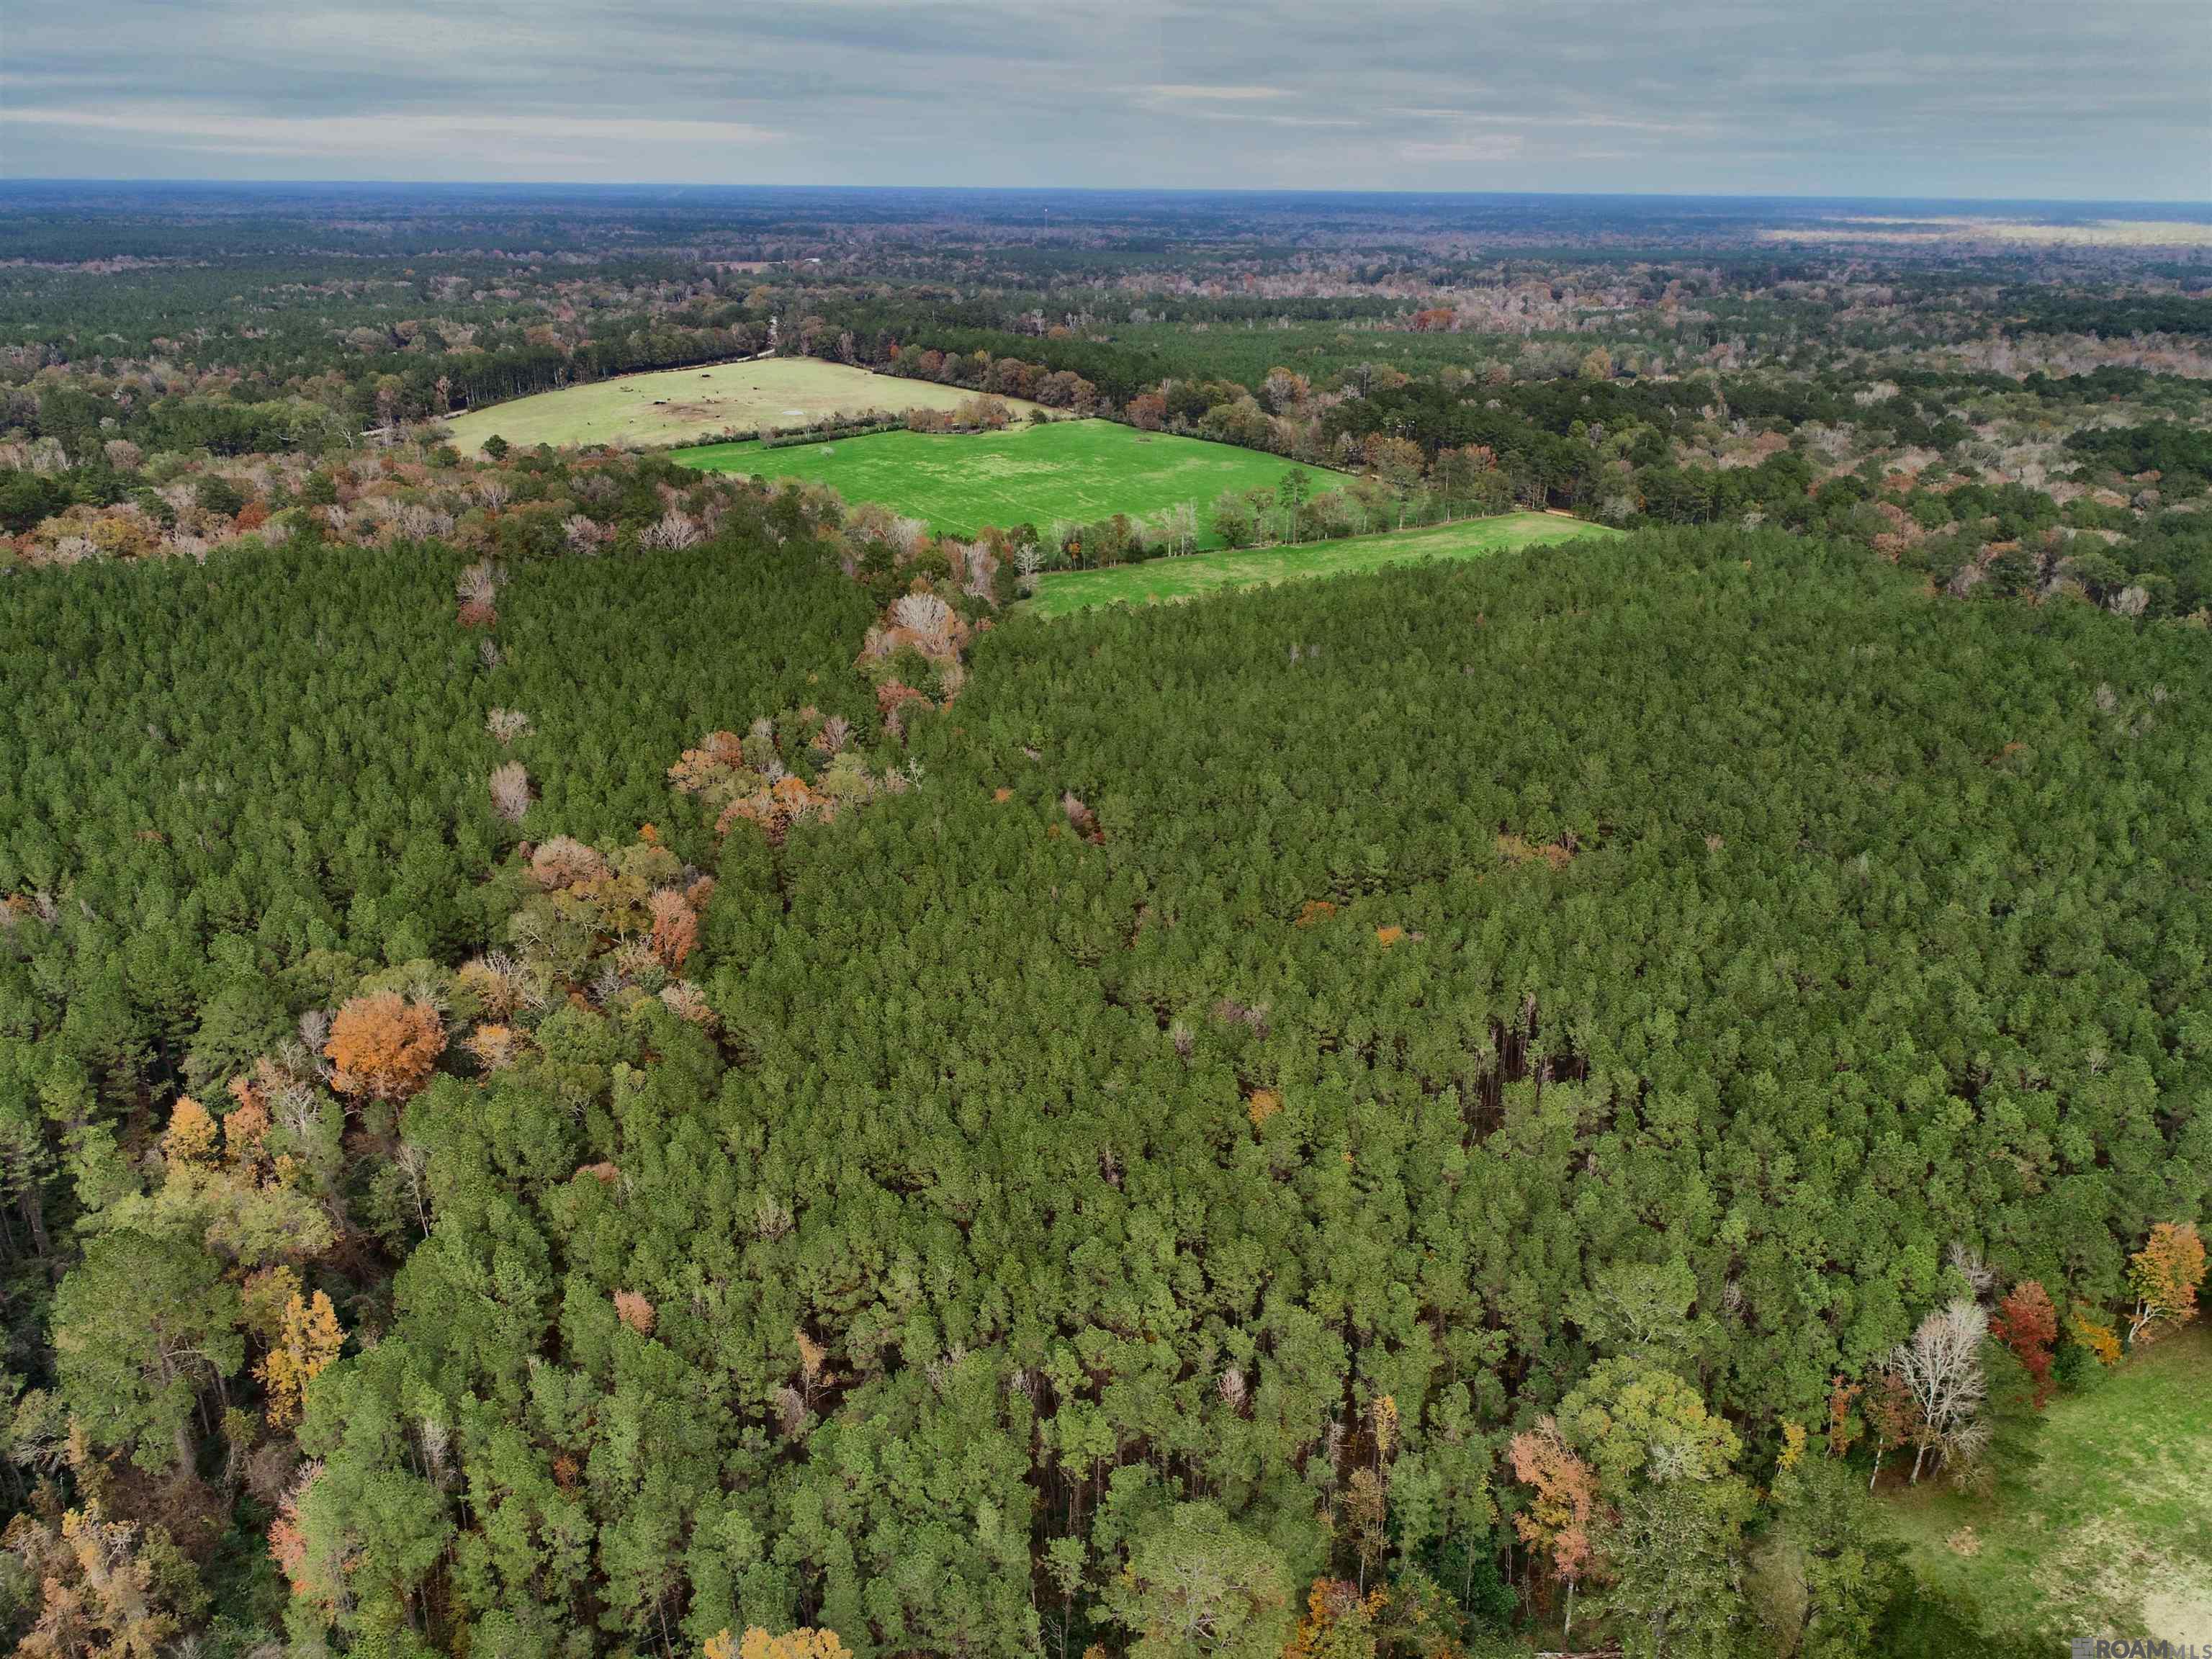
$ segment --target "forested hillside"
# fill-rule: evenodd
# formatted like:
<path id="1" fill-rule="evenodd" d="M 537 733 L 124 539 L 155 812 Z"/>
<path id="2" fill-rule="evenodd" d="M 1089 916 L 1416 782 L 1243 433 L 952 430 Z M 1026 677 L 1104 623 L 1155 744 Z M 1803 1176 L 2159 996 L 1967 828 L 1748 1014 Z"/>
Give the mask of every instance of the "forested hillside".
<path id="1" fill-rule="evenodd" d="M 392 1114 L 448 1048 L 446 1024 L 486 1005 L 452 969 L 511 944 L 544 823 L 631 848 L 623 893 L 665 957 L 690 921 L 682 852 L 712 860 L 712 817 L 668 786 L 667 768 L 687 738 L 732 710 L 805 710 L 811 726 L 873 720 L 874 700 L 849 663 L 876 604 L 839 566 L 844 543 L 801 501 L 685 477 L 672 504 L 637 468 L 553 479 L 606 519 L 570 518 L 585 555 L 502 562 L 434 539 L 334 544 L 311 518 L 295 537 L 248 539 L 206 563 L 171 559 L 17 574 L 0 622 L 0 1076 L 9 1375 L 18 1391 L 8 1470 L 16 1553 L 0 1561 L 0 1611 L 22 1620 L 60 1605 L 8 1571 L 80 1576 L 41 1558 L 65 1539 L 23 1527 L 66 1486 L 91 1530 L 152 1576 L 127 1595 L 90 1580 L 82 1594 L 125 1632 L 137 1605 L 149 1630 L 273 1628 L 283 1598 L 263 1534 L 289 1469 L 301 1389 L 348 1337 L 369 1344 L 388 1315 L 390 1275 L 428 1225 L 422 1159 L 398 1139 Z"/>
<path id="2" fill-rule="evenodd" d="M 38 261 L 0 270 L 0 1638 L 38 1659 L 1454 1659 L 1547 1649 L 1781 1659 L 2025 1653 L 2055 1632 L 1906 1566 L 1881 1516 L 1900 1488 L 1998 1491 L 2043 1456 L 2047 1412 L 2194 1316 L 2212 1194 L 2212 721 L 2202 271 L 2178 256 L 1778 252 L 1735 209 L 1656 251 L 1578 207 L 1552 234 L 1518 205 L 1224 206 L 1103 197 L 1048 224 L 1029 200 L 769 207 L 602 201 L 589 220 L 465 191 L 413 217 L 373 191 L 356 205 L 10 210 Z M 1564 506 L 1629 532 L 1157 607 L 1038 615 L 1057 571 L 1173 556 L 1198 538 L 1080 508 L 957 537 L 805 483 L 748 484 L 646 455 L 450 445 L 427 417 L 513 391 L 773 346 L 932 379 L 1245 446 L 1276 486 L 1215 503 L 1212 528 L 1314 574 L 1344 531 Z M 1358 475 L 1310 497 L 1302 465 Z"/>
<path id="3" fill-rule="evenodd" d="M 600 841 L 670 816 L 665 759 L 720 714 L 820 701 L 859 714 L 868 699 L 842 672 L 872 607 L 819 543 L 802 536 L 778 547 L 757 503 L 751 516 L 686 548 L 500 568 L 432 541 L 338 550 L 308 535 L 272 549 L 252 541 L 213 569 L 183 562 L 51 573 L 12 582 L 0 637 L 10 696 L 0 709 L 0 810 L 8 823 L 0 884 L 27 910 L 55 909 L 52 949 L 32 949 L 46 989 L 86 1020 L 110 1022 L 104 1059 L 130 1077 L 151 1062 L 163 1077 L 191 1046 L 194 978 L 229 950 L 251 974 L 333 950 L 369 957 L 449 959 L 489 939 L 494 920 L 471 896 L 489 866 L 539 817 Z M 536 805 L 505 814 L 488 780 L 506 763 L 521 762 Z M 456 586 L 495 594 L 471 627 Z M 522 726 L 502 728 L 493 710 L 514 710 Z"/>
<path id="4" fill-rule="evenodd" d="M 1411 572 L 1159 613 L 1005 628 L 981 647 L 973 689 L 915 733 L 926 786 L 775 846 L 734 830 L 688 973 L 712 1018 L 688 1029 L 658 1000 L 544 1013 L 489 1079 L 437 1079 L 406 1108 L 437 1225 L 399 1274 L 390 1333 L 313 1392 L 293 1618 L 551 1651 L 570 1636 L 824 1624 L 857 1650 L 1016 1651 L 1144 1627 L 1149 1554 L 1190 1547 L 1278 1586 L 1425 1568 L 1478 1608 L 1507 1551 L 1505 1438 L 1568 1396 L 1686 1377 L 1748 1474 L 1960 1288 L 1960 1259 L 2092 1309 L 2122 1300 L 2128 1255 L 2156 1221 L 2201 1211 L 2212 1134 L 2204 1087 L 2208 725 L 2193 634 L 2142 634 L 2099 616 L 1935 603 L 1853 554 L 1776 537 L 1646 536 L 1565 559 Z"/>

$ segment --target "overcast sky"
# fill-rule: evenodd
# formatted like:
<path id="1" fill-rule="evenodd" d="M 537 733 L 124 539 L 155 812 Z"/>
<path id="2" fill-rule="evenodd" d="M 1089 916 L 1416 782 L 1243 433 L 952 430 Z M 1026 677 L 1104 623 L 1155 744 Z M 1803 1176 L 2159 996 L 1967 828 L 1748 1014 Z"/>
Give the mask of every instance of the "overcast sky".
<path id="1" fill-rule="evenodd" d="M 404 5 L 386 0 L 0 0 L 0 176 L 1671 191 L 2212 200 L 2212 4 L 2204 0 L 454 0 Z"/>

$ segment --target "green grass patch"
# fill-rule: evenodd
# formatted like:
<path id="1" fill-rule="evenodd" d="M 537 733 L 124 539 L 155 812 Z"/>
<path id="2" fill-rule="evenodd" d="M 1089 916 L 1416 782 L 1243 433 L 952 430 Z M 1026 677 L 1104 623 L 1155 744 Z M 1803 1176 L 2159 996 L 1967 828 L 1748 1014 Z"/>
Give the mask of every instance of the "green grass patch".
<path id="1" fill-rule="evenodd" d="M 1931 1484 L 1899 1492 L 1889 1504 L 1894 1526 L 1923 1583 L 1975 1600 L 1995 1635 L 2058 1643 L 2073 1635 L 2203 1642 L 2212 1634 L 2212 1328 L 2198 1325 L 2137 1353 L 2087 1394 L 2053 1401 L 2036 1437 L 2042 1460 L 2021 1480 L 2003 1484 L 1990 1498 L 1966 1498 Z"/>
<path id="2" fill-rule="evenodd" d="M 1273 489 L 1293 464 L 1259 451 L 1087 419 L 1019 427 L 994 434 L 944 435 L 894 432 L 848 440 L 764 449 L 755 444 L 717 445 L 678 452 L 674 459 L 708 470 L 775 478 L 797 477 L 832 487 L 849 501 L 877 501 L 941 533 L 970 536 L 985 526 L 1095 521 L 1118 513 L 1139 518 L 1186 501 L 1199 508 L 1202 544 L 1219 544 L 1205 523 L 1212 502 L 1225 490 Z M 1308 467 L 1315 490 L 1335 488 L 1343 475 Z"/>
<path id="3" fill-rule="evenodd" d="M 684 441 L 726 428 L 779 430 L 811 425 L 831 416 L 878 410 L 900 414 L 915 408 L 949 410 L 977 395 L 970 390 L 922 380 L 877 375 L 858 368 L 801 357 L 745 361 L 629 375 L 564 388 L 470 410 L 446 422 L 450 440 L 465 453 L 473 452 L 495 434 L 517 447 L 600 444 L 629 447 Z M 1000 399 L 1019 412 L 1035 407 L 1019 399 Z"/>
<path id="4" fill-rule="evenodd" d="M 1619 534 L 1607 527 L 1548 513 L 1519 514 L 1305 544 L 1161 559 L 1107 569 L 1047 574 L 1027 608 L 1048 618 L 1105 604 L 1159 604 L 1312 577 L 1361 573 L 1397 563 L 1434 559 L 1466 560 L 1535 545 Z"/>

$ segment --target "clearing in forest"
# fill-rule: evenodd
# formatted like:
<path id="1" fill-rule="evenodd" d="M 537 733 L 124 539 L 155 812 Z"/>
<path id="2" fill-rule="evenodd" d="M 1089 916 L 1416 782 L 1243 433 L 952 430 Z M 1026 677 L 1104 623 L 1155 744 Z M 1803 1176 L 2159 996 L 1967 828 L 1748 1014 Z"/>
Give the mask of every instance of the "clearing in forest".
<path id="1" fill-rule="evenodd" d="M 1895 1528 L 1923 1583 L 1972 1597 L 1994 1636 L 2057 1642 L 2083 1635 L 2203 1643 L 2212 1626 L 2212 1329 L 2197 1324 L 2139 1352 L 2082 1395 L 2053 1400 L 2034 1439 L 2041 1462 L 1989 1498 L 1967 1498 L 1929 1483 L 1897 1494 L 1891 1507 Z"/>
<path id="2" fill-rule="evenodd" d="M 567 387 L 469 410 L 446 422 L 451 441 L 465 453 L 474 453 L 494 434 L 514 447 L 605 445 L 636 447 L 694 440 L 726 428 L 780 430 L 812 424 L 832 416 L 880 410 L 899 415 L 911 409 L 951 410 L 978 394 L 970 390 L 925 380 L 876 375 L 860 368 L 803 357 L 749 360 L 634 374 Z M 1019 416 L 1034 406 L 1019 399 L 1001 398 Z"/>
<path id="3" fill-rule="evenodd" d="M 849 501 L 877 501 L 939 532 L 970 536 L 983 526 L 1093 522 L 1119 513 L 1136 519 L 1186 502 L 1198 509 L 1201 545 L 1219 544 L 1206 522 L 1212 504 L 1224 490 L 1273 489 L 1294 462 L 1252 449 L 1092 420 L 1069 420 L 983 434 L 941 435 L 896 431 L 852 440 L 765 449 L 751 444 L 720 445 L 678 453 L 674 459 L 708 470 L 778 478 L 796 477 L 831 487 Z M 1324 469 L 1305 467 L 1314 491 L 1337 488 L 1345 477 Z"/>
<path id="4" fill-rule="evenodd" d="M 1534 545 L 1620 533 L 1606 526 L 1552 514 L 1525 512 L 1397 532 L 1289 546 L 1158 559 L 1104 569 L 1047 574 L 1027 607 L 1037 615 L 1053 617 L 1097 605 L 1167 602 L 1312 577 L 1369 572 L 1391 564 L 1434 559 L 1465 560 Z"/>

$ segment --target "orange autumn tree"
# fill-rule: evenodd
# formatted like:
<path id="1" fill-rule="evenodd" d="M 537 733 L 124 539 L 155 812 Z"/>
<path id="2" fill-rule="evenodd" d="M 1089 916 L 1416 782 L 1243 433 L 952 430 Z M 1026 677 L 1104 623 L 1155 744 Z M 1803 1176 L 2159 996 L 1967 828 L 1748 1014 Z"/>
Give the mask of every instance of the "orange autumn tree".
<path id="1" fill-rule="evenodd" d="M 2129 1279 L 2138 1303 L 2130 1322 L 2129 1340 L 2131 1344 L 2148 1343 L 2192 1319 L 2197 1310 L 2197 1292 L 2206 1274 L 2206 1250 L 2194 1223 L 2162 1223 L 2154 1227 L 2144 1248 L 2130 1258 Z"/>
<path id="2" fill-rule="evenodd" d="M 333 1084 L 340 1091 L 382 1101 L 404 1102 L 427 1085 L 447 1044 L 443 1024 L 435 1010 L 422 1003 L 409 1003 L 394 993 L 351 999 L 337 1013 L 324 1053 L 337 1067 Z"/>
<path id="3" fill-rule="evenodd" d="M 1853 1401 L 1863 1392 L 1863 1384 L 1848 1381 L 1839 1375 L 1833 1378 L 1827 1406 L 1827 1455 L 1833 1460 L 1845 1456 L 1857 1433 L 1857 1425 L 1852 1416 Z"/>
<path id="4" fill-rule="evenodd" d="M 672 970 L 680 968 L 698 941 L 698 920 L 684 893 L 672 889 L 662 889 L 653 893 L 648 904 L 653 920 L 651 937 L 652 946 L 665 967 Z"/>
<path id="5" fill-rule="evenodd" d="M 1554 1575 L 1568 1587 L 1567 1626 L 1571 1629 L 1573 1589 L 1591 1564 L 1593 1522 L 1597 1510 L 1597 1482 L 1595 1470 L 1566 1444 L 1555 1418 L 1547 1415 L 1531 1430 L 1514 1436 L 1508 1452 L 1516 1479 L 1534 1489 L 1535 1497 L 1528 1510 L 1513 1516 L 1515 1528 L 1526 1545 L 1549 1553 Z"/>
<path id="6" fill-rule="evenodd" d="M 268 1553 L 287 1581 L 295 1595 L 320 1609 L 326 1616 L 336 1612 L 344 1576 L 356 1564 L 343 1558 L 313 1555 L 301 1517 L 301 1507 L 324 1472 L 325 1464 L 318 1459 L 301 1465 L 283 1495 L 267 1533 Z"/>
<path id="7" fill-rule="evenodd" d="M 2014 1286 L 2001 1303 L 1996 1316 L 1991 1322 L 1991 1333 L 2013 1352 L 2033 1382 L 2034 1408 L 2042 1410 L 2051 1392 L 2052 1348 L 2058 1333 L 2057 1312 L 2044 1288 L 2037 1280 L 2026 1280 Z"/>

